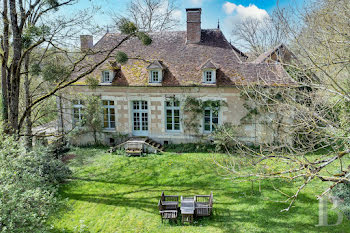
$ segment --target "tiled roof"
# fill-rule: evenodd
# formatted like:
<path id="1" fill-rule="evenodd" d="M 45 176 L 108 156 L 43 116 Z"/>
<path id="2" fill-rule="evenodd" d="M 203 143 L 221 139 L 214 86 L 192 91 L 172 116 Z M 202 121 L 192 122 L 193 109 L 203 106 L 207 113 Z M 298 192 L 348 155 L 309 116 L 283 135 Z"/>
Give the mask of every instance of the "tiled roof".
<path id="1" fill-rule="evenodd" d="M 287 51 L 289 53 L 291 53 L 283 43 L 282 43 L 278 45 L 273 48 L 270 49 L 257 57 L 253 62 L 254 63 L 260 63 L 264 62 L 268 59 L 271 58 L 272 55 L 277 51 L 281 49 L 283 49 Z"/>
<path id="2" fill-rule="evenodd" d="M 152 40 L 152 44 L 148 46 L 143 45 L 137 38 L 133 38 L 125 42 L 118 50 L 126 53 L 129 57 L 129 61 L 119 69 L 111 85 L 124 86 L 149 86 L 148 78 L 149 78 L 147 67 L 155 61 L 160 61 L 164 69 L 164 73 L 162 86 L 206 86 L 202 82 L 202 72 L 201 67 L 208 61 L 215 65 L 217 72 L 216 79 L 217 81 L 216 86 L 230 86 L 251 83 L 262 83 L 266 85 L 285 85 L 291 83 L 291 79 L 280 64 L 255 64 L 242 62 L 245 58 L 235 51 L 219 29 L 213 29 L 211 30 L 202 30 L 201 41 L 199 44 L 186 44 L 186 31 L 176 31 L 153 33 L 149 33 Z M 118 43 L 125 36 L 120 34 L 108 33 L 93 47 L 93 51 L 107 51 Z M 110 60 L 100 67 L 100 69 L 93 74 L 98 78 L 101 69 L 105 69 L 114 58 L 110 58 Z M 99 61 L 103 55 L 96 54 L 91 58 L 87 58 L 91 63 Z"/>

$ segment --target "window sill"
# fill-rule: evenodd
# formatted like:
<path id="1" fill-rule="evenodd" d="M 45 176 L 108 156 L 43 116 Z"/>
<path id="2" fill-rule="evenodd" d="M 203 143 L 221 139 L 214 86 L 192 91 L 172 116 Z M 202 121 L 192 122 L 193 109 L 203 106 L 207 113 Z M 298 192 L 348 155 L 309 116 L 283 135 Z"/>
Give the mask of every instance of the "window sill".
<path id="1" fill-rule="evenodd" d="M 112 82 L 102 82 L 98 85 L 107 85 L 105 86 L 109 85 L 112 85 Z"/>
<path id="2" fill-rule="evenodd" d="M 210 86 L 216 86 L 216 82 L 211 83 L 203 82 L 202 83 L 203 85 Z"/>
<path id="3" fill-rule="evenodd" d="M 168 133 L 175 134 L 180 134 L 183 132 L 180 130 L 167 130 L 164 132 Z"/>
<path id="4" fill-rule="evenodd" d="M 162 86 L 162 82 L 149 82 L 148 85 L 153 86 Z"/>
<path id="5" fill-rule="evenodd" d="M 105 128 L 101 131 L 106 132 L 116 132 L 116 129 L 114 128 Z"/>

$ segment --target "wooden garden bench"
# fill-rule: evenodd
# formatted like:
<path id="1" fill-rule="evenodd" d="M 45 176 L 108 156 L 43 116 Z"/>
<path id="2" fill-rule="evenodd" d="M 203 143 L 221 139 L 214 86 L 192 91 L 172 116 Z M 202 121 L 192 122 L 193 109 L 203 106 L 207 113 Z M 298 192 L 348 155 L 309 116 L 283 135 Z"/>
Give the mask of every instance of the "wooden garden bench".
<path id="1" fill-rule="evenodd" d="M 210 216 L 212 212 L 213 200 L 213 194 L 211 191 L 210 195 L 196 195 L 195 198 L 195 208 L 196 216 Z"/>
<path id="2" fill-rule="evenodd" d="M 177 223 L 178 212 L 177 205 L 173 205 L 175 204 L 173 203 L 170 205 L 164 205 L 163 201 L 160 199 L 158 203 L 159 212 L 161 216 L 162 221 L 162 223 L 164 219 L 173 220 L 175 220 Z M 175 208 L 176 209 L 171 209 L 171 208 Z"/>

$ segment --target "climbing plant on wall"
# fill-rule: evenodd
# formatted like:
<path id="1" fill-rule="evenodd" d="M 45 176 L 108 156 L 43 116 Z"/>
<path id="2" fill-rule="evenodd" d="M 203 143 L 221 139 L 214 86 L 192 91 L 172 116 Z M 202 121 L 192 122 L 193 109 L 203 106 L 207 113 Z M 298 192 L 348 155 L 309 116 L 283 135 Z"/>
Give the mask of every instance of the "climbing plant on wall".
<path id="1" fill-rule="evenodd" d="M 189 96 L 184 100 L 183 111 L 186 116 L 184 120 L 184 123 L 186 130 L 195 134 L 199 134 L 200 125 L 201 119 L 203 119 L 204 115 L 204 111 L 205 109 L 209 109 L 213 111 L 213 113 L 218 114 L 219 111 L 222 106 L 227 106 L 227 105 L 226 101 L 220 100 L 204 100 L 190 96 Z"/>

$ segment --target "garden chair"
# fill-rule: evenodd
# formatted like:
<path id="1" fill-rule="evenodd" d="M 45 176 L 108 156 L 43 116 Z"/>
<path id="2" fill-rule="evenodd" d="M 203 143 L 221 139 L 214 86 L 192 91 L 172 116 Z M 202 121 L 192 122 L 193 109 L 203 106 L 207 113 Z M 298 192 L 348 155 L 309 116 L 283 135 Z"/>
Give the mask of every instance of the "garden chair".
<path id="1" fill-rule="evenodd" d="M 176 210 L 169 210 L 165 209 L 166 207 L 167 206 L 163 205 L 162 200 L 159 200 L 158 206 L 160 215 L 161 215 L 162 222 L 163 224 L 163 220 L 166 219 L 171 220 L 175 220 L 175 222 L 177 222 L 178 212 L 177 208 Z"/>
<path id="2" fill-rule="evenodd" d="M 196 195 L 195 198 L 195 206 L 196 216 L 200 216 L 198 217 L 205 216 L 210 216 L 212 212 L 213 200 L 213 194 L 211 191 L 210 195 Z"/>

